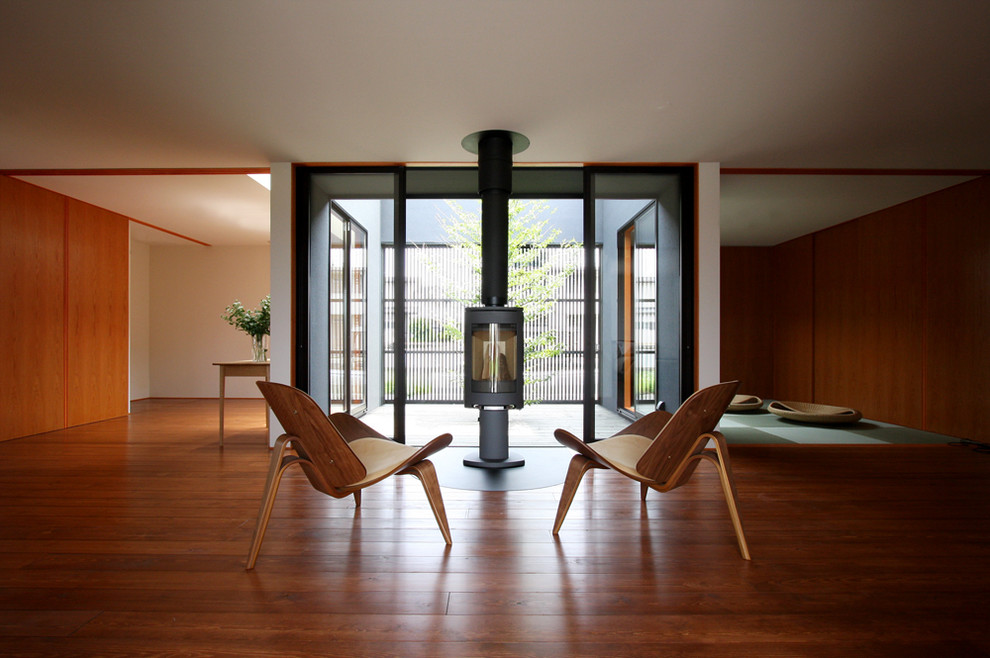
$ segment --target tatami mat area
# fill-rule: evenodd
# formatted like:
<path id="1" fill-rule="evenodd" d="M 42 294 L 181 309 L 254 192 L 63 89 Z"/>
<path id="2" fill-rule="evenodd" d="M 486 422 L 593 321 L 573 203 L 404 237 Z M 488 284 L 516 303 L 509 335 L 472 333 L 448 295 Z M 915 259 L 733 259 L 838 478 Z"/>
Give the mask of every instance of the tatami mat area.
<path id="1" fill-rule="evenodd" d="M 849 425 L 814 425 L 787 421 L 762 409 L 754 412 L 724 414 L 719 426 L 730 444 L 813 444 L 817 445 L 884 444 L 942 444 L 954 441 L 952 437 L 868 419 Z M 553 436 L 554 430 L 559 427 L 580 435 L 582 431 L 582 406 L 576 405 L 534 404 L 519 410 L 509 410 L 509 447 L 559 447 Z M 454 436 L 453 446 L 478 447 L 478 411 L 456 405 L 409 404 L 406 408 L 407 442 L 413 445 L 422 444 L 440 433 L 449 432 Z M 595 416 L 597 437 L 607 437 L 619 431 L 630 423 L 626 419 L 598 405 Z M 393 406 L 383 406 L 367 414 L 362 420 L 387 436 L 394 436 Z"/>
<path id="2" fill-rule="evenodd" d="M 786 420 L 762 409 L 754 412 L 726 413 L 720 422 L 720 428 L 730 444 L 814 444 L 818 445 L 883 444 L 943 444 L 956 440 L 952 437 L 868 419 L 846 425 L 820 425 L 800 423 Z"/>

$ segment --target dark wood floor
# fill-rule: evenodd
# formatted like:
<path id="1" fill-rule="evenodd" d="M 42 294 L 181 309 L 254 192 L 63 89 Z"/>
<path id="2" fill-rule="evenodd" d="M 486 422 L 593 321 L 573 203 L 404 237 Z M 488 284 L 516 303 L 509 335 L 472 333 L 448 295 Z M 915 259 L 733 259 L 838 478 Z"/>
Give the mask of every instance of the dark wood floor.
<path id="1" fill-rule="evenodd" d="M 140 403 L 129 417 L 0 444 L 0 655 L 193 655 L 472 656 L 980 656 L 990 654 L 986 615 L 990 598 L 990 456 L 948 446 L 739 446 L 732 449 L 739 499 L 753 560 L 740 559 L 713 471 L 703 465 L 690 485 L 641 504 L 634 484 L 604 470 L 588 474 L 557 541 L 549 534 L 560 488 L 510 492 L 443 491 L 455 545 L 446 550 L 417 481 L 403 476 L 365 491 L 362 507 L 318 495 L 292 470 L 285 480 L 255 572 L 243 568 L 268 463 L 257 402 L 230 403 L 226 449 L 217 449 L 215 403 L 206 400 Z"/>

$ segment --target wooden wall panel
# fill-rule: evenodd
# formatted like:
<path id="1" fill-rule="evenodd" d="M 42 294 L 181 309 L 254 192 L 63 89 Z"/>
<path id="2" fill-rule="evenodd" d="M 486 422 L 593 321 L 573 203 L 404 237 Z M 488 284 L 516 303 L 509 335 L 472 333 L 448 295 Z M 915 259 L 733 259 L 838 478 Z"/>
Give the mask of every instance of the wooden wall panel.
<path id="1" fill-rule="evenodd" d="M 4 320 L 0 325 L 0 343 L 5 349 L 0 387 L 0 440 L 63 428 L 64 416 L 64 227 L 65 205 L 63 196 L 6 176 L 0 176 L 0 291 Z"/>
<path id="2" fill-rule="evenodd" d="M 773 302 L 770 294 L 773 250 L 768 247 L 723 247 L 721 251 L 720 312 L 721 339 L 720 343 L 721 381 L 740 379 L 740 392 L 763 397 L 773 397 Z"/>
<path id="3" fill-rule="evenodd" d="M 924 252 L 922 248 L 923 202 L 897 206 L 820 232 L 815 237 L 815 361 L 814 396 L 816 402 L 856 407 L 868 418 L 917 427 L 922 425 L 923 397 Z"/>
<path id="4" fill-rule="evenodd" d="M 988 441 L 987 413 L 990 408 L 990 178 L 983 178 L 927 196 L 928 213 L 925 230 L 928 266 L 926 344 L 926 429 L 959 437 Z"/>
<path id="5" fill-rule="evenodd" d="M 67 251 L 68 293 L 67 316 L 68 338 L 67 361 L 67 425 L 75 425 L 128 414 L 128 218 L 69 198 L 67 209 Z"/>
<path id="6" fill-rule="evenodd" d="M 853 221 L 817 233 L 815 237 L 814 314 L 814 401 L 820 403 L 863 408 L 863 388 L 858 382 L 865 376 L 866 362 L 872 357 L 864 340 L 868 332 L 867 319 L 863 312 L 863 292 L 861 288 L 857 246 L 861 238 L 858 223 Z"/>
<path id="7" fill-rule="evenodd" d="M 990 397 L 990 242 L 990 178 L 984 177 L 774 247 L 773 293 L 774 301 L 774 397 L 852 406 L 861 410 L 867 417 L 956 436 L 980 439 L 985 435 L 983 419 Z"/>
<path id="8" fill-rule="evenodd" d="M 814 238 L 810 235 L 781 244 L 773 248 L 773 266 L 772 281 L 766 293 L 773 305 L 773 393 L 771 397 L 784 400 L 809 401 L 814 398 L 814 355 L 813 351 L 814 327 Z"/>
<path id="9" fill-rule="evenodd" d="M 861 380 L 861 386 L 865 386 L 863 412 L 870 418 L 918 428 L 922 427 L 924 415 L 924 379 L 925 257 L 923 232 L 926 202 L 922 199 L 899 205 L 859 219 L 858 271 L 860 275 L 862 313 L 866 318 L 865 352 L 870 356 L 866 364 L 868 377 Z"/>

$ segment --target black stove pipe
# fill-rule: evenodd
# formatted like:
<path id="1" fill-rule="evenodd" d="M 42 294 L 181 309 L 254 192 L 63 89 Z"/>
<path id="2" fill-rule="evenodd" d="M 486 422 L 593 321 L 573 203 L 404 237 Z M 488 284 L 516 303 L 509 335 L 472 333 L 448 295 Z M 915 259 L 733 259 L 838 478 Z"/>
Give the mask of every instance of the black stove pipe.
<path id="1" fill-rule="evenodd" d="M 482 208 L 482 233 L 481 237 L 482 273 L 481 301 L 484 306 L 506 306 L 508 293 L 508 202 L 511 191 L 513 142 L 511 132 L 494 130 L 481 133 L 478 139 L 479 190 Z"/>
<path id="2" fill-rule="evenodd" d="M 489 130 L 469 135 L 462 140 L 462 147 L 478 155 L 478 177 L 482 206 L 481 250 L 482 260 L 481 309 L 465 309 L 465 337 L 467 341 L 473 341 L 470 319 L 472 312 L 487 311 L 488 322 L 498 324 L 499 320 L 491 315 L 508 313 L 519 318 L 516 327 L 520 341 L 515 351 L 517 383 L 509 396 L 506 391 L 493 391 L 489 404 L 477 400 L 471 384 L 471 342 L 465 345 L 465 404 L 479 406 L 479 454 L 466 456 L 463 461 L 466 466 L 490 469 L 519 467 L 525 465 L 525 458 L 508 450 L 508 406 L 521 407 L 523 403 L 522 392 L 522 309 L 505 309 L 508 297 L 508 201 L 511 193 L 512 171 L 512 156 L 528 147 L 530 141 L 522 134 L 501 130 Z"/>

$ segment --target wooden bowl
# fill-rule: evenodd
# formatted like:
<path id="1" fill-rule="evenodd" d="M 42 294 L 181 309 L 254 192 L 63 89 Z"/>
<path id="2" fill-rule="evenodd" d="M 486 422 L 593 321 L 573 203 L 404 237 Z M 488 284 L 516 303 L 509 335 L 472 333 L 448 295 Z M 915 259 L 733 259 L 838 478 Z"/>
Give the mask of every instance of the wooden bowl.
<path id="1" fill-rule="evenodd" d="M 810 403 L 786 401 L 773 401 L 768 406 L 768 411 L 782 418 L 798 422 L 821 424 L 849 424 L 857 422 L 863 417 L 860 411 L 849 408 Z"/>
<path id="2" fill-rule="evenodd" d="M 756 410 L 761 408 L 763 404 L 763 400 L 758 397 L 750 395 L 735 395 L 727 408 L 727 412 L 739 412 Z"/>

